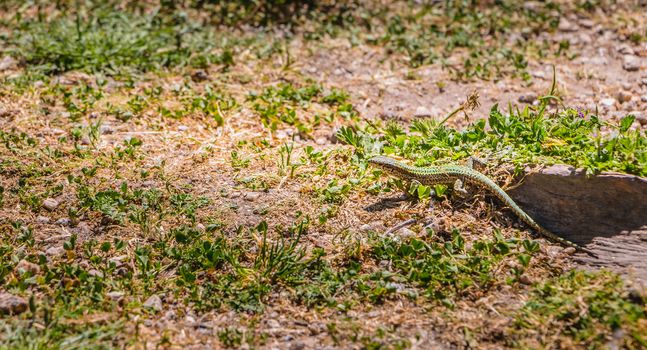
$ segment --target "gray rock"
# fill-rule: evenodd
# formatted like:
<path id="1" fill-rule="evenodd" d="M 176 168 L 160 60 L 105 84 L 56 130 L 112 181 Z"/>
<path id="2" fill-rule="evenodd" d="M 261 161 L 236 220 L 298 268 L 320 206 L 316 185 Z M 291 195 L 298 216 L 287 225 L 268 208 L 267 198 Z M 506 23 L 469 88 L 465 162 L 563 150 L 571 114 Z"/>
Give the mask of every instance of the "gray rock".
<path id="1" fill-rule="evenodd" d="M 533 93 L 526 93 L 528 94 L 524 94 L 519 97 L 518 101 L 522 103 L 533 103 L 536 99 L 537 101 L 537 95 Z"/>
<path id="2" fill-rule="evenodd" d="M 642 126 L 643 126 L 647 125 L 647 117 L 643 112 L 637 111 L 632 111 L 628 114 L 634 115 L 636 119 L 637 122 Z"/>
<path id="3" fill-rule="evenodd" d="M 618 52 L 624 55 L 633 55 L 634 53 L 634 51 L 629 44 L 623 44 L 619 46 L 617 50 Z"/>
<path id="4" fill-rule="evenodd" d="M 0 71 L 4 71 L 13 68 L 17 63 L 17 61 L 10 56 L 6 56 L 1 60 L 0 61 Z"/>
<path id="5" fill-rule="evenodd" d="M 51 246 L 53 247 L 49 247 L 45 252 L 45 254 L 49 257 L 54 257 L 59 256 L 65 253 L 65 249 L 61 246 Z"/>
<path id="6" fill-rule="evenodd" d="M 37 216 L 36 221 L 39 224 L 46 224 L 50 222 L 50 218 L 49 217 L 40 215 L 41 216 Z"/>
<path id="7" fill-rule="evenodd" d="M 88 271 L 88 275 L 95 277 L 103 278 L 103 273 L 100 271 L 95 269 L 91 269 Z"/>
<path id="8" fill-rule="evenodd" d="M 93 232 L 92 231 L 88 223 L 86 222 L 80 222 L 77 226 L 74 231 L 81 236 L 87 236 L 91 234 Z"/>
<path id="9" fill-rule="evenodd" d="M 560 21 L 557 29 L 563 32 L 574 32 L 578 30 L 578 26 L 565 18 L 560 18 Z"/>
<path id="10" fill-rule="evenodd" d="M 607 98 L 600 100 L 600 104 L 606 107 L 612 107 L 615 105 L 616 101 L 614 98 Z"/>
<path id="11" fill-rule="evenodd" d="M 125 294 L 124 292 L 118 291 L 113 291 L 106 294 L 108 297 L 114 301 L 119 301 Z"/>
<path id="12" fill-rule="evenodd" d="M 401 229 L 396 233 L 403 239 L 407 239 L 414 238 L 418 235 L 415 232 L 405 227 Z"/>
<path id="13" fill-rule="evenodd" d="M 289 349 L 292 350 L 302 350 L 306 348 L 306 344 L 304 342 L 300 341 L 297 341 L 291 344 Z"/>
<path id="14" fill-rule="evenodd" d="M 189 130 L 189 127 L 185 125 L 181 125 L 179 126 L 178 127 L 178 131 L 183 132 Z"/>
<path id="15" fill-rule="evenodd" d="M 47 210 L 49 211 L 53 211 L 54 210 L 58 207 L 59 203 L 58 201 L 52 198 L 46 198 L 43 202 L 42 206 Z"/>
<path id="16" fill-rule="evenodd" d="M 328 143 L 328 139 L 324 137 L 320 137 L 316 139 L 315 142 L 318 145 L 326 145 L 324 144 Z"/>
<path id="17" fill-rule="evenodd" d="M 583 19 L 579 21 L 579 25 L 583 27 L 583 28 L 590 29 L 594 27 L 595 23 L 595 22 L 589 19 Z"/>
<path id="18" fill-rule="evenodd" d="M 246 194 L 245 192 L 244 198 L 245 200 L 253 202 L 259 199 L 261 195 L 261 193 L 257 192 L 247 192 Z"/>
<path id="19" fill-rule="evenodd" d="M 28 302 L 24 298 L 5 292 L 0 292 L 0 314 L 7 314 L 14 315 L 19 314 L 26 311 L 28 306 Z"/>
<path id="20" fill-rule="evenodd" d="M 427 118 L 432 116 L 432 115 L 431 111 L 427 108 L 423 106 L 418 106 L 420 107 L 417 107 L 414 113 L 414 117 L 419 118 Z"/>
<path id="21" fill-rule="evenodd" d="M 161 311 L 162 309 L 162 302 L 161 298 L 157 295 L 152 295 L 144 302 L 143 306 L 147 308 L 151 309 L 155 311 Z"/>
<path id="22" fill-rule="evenodd" d="M 36 264 L 35 264 L 23 259 L 16 265 L 16 271 L 21 275 L 29 272 L 33 275 L 37 275 L 40 271 L 40 267 Z"/>
<path id="23" fill-rule="evenodd" d="M 100 129 L 101 134 L 104 135 L 112 134 L 114 133 L 114 129 L 107 125 L 102 125 Z"/>
<path id="24" fill-rule="evenodd" d="M 623 69 L 630 72 L 637 71 L 640 69 L 641 65 L 640 59 L 637 57 L 633 55 L 625 55 L 623 58 Z"/>
<path id="25" fill-rule="evenodd" d="M 70 226 L 71 222 L 72 221 L 68 218 L 61 218 L 56 221 L 55 224 L 62 226 Z"/>
<path id="26" fill-rule="evenodd" d="M 273 319 L 268 319 L 266 322 L 269 328 L 276 329 L 281 327 L 280 323 L 277 320 Z"/>

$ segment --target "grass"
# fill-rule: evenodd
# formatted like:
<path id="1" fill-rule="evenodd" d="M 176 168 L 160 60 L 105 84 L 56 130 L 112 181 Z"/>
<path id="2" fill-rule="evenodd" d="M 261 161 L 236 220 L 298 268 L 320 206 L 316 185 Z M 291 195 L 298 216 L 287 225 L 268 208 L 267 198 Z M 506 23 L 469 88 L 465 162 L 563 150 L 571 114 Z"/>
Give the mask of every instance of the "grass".
<path id="1" fill-rule="evenodd" d="M 407 159 L 420 166 L 461 162 L 469 156 L 489 159 L 488 175 L 499 176 L 495 168 L 562 163 L 587 169 L 589 175 L 609 170 L 645 176 L 647 138 L 630 114 L 613 122 L 603 114 L 562 106 L 553 89 L 534 106 L 492 106 L 487 118 L 473 119 L 466 127 L 456 127 L 452 118 L 385 121 L 360 113 L 370 102 L 358 91 L 338 87 L 321 72 L 304 75 L 314 51 L 334 40 L 365 48 L 372 44 L 385 50 L 384 66 L 412 68 L 406 78 L 416 80 L 427 65 L 441 65 L 455 80 L 510 79 L 528 85 L 528 61 L 560 58 L 573 54 L 573 49 L 556 41 L 536 42 L 539 33 L 554 31 L 562 14 L 575 10 L 551 2 L 531 8 L 506 0 L 487 7 L 452 0 L 437 6 L 400 2 L 380 6 L 354 2 L 331 5 L 288 1 L 159 3 L 62 1 L 25 6 L 15 1 L 0 5 L 2 54 L 17 58 L 19 64 L 2 75 L 0 127 L 0 281 L 3 291 L 26 298 L 29 310 L 19 315 L 2 316 L 0 348 L 102 348 L 180 345 L 184 336 L 213 346 L 262 348 L 279 342 L 284 347 L 302 334 L 327 346 L 400 349 L 438 345 L 458 348 L 477 341 L 497 347 L 604 346 L 611 336 L 621 334 L 622 347 L 645 347 L 644 293 L 631 291 L 619 275 L 609 272 L 567 272 L 565 256 L 549 256 L 550 247 L 520 231 L 486 203 L 449 200 L 449 188 L 435 187 L 434 225 L 426 221 L 432 189 L 385 179 L 365 162 L 368 155 L 383 154 Z M 509 316 L 515 320 L 504 327 L 469 328 L 474 316 L 499 321 Z M 412 218 L 415 222 L 403 238 L 399 232 L 386 234 L 388 226 Z M 152 295 L 162 298 L 162 311 L 143 305 Z M 393 205 L 387 195 L 407 191 L 410 197 Z M 272 319 L 291 332 L 280 335 L 268 325 Z M 465 112 L 479 103 L 475 97 L 456 110 Z M 60 203 L 55 209 L 43 208 L 44 200 L 54 198 Z M 503 298 L 505 306 L 482 306 Z M 517 28 L 522 28 L 521 37 L 511 40 Z M 437 329 L 437 335 L 422 334 L 427 329 Z M 441 91 L 448 82 L 433 82 Z"/>
<path id="2" fill-rule="evenodd" d="M 581 345 L 594 348 L 602 348 L 608 346 L 612 340 L 622 334 L 617 340 L 619 347 L 637 349 L 647 346 L 645 335 L 647 330 L 647 313 L 645 309 L 645 297 L 639 290 L 626 291 L 624 283 L 619 276 L 607 271 L 596 272 L 572 271 L 564 275 L 542 283 L 535 288 L 531 297 L 515 315 L 514 330 L 516 345 L 524 347 L 546 346 L 550 344 L 560 344 L 564 346 Z"/>
<path id="3" fill-rule="evenodd" d="M 340 130 L 339 137 L 347 143 L 355 147 L 360 154 L 369 155 L 381 152 L 386 154 L 416 160 L 416 165 L 423 166 L 435 163 L 457 162 L 470 156 L 475 156 L 499 163 L 512 163 L 519 169 L 529 164 L 567 164 L 579 168 L 585 168 L 590 175 L 604 171 L 616 171 L 643 176 L 647 174 L 647 136 L 643 130 L 629 130 L 636 117 L 629 115 L 623 117 L 618 124 L 606 122 L 592 112 L 568 108 L 551 112 L 546 112 L 546 105 L 525 107 L 509 106 L 509 112 L 503 112 L 494 104 L 487 120 L 481 118 L 460 131 L 433 120 L 417 120 L 407 126 L 391 123 L 383 127 L 372 123 L 354 130 L 349 128 Z"/>

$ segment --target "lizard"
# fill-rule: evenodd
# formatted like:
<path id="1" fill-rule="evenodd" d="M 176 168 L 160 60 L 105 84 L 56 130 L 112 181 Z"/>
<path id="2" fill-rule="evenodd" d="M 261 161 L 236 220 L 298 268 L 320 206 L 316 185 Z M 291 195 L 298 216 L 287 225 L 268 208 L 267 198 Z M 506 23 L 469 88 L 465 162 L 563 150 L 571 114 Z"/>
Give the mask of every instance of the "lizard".
<path id="1" fill-rule="evenodd" d="M 369 164 L 381 169 L 388 174 L 399 178 L 405 180 L 416 182 L 425 185 L 434 185 L 438 184 L 453 185 L 453 189 L 460 193 L 466 194 L 467 192 L 463 187 L 464 183 L 486 189 L 494 195 L 510 208 L 525 223 L 540 234 L 563 245 L 575 248 L 578 251 L 584 252 L 594 257 L 598 256 L 594 252 L 554 234 L 542 227 L 517 205 L 513 199 L 499 186 L 492 180 L 474 168 L 469 160 L 467 166 L 455 165 L 450 165 L 426 167 L 417 167 L 408 165 L 389 157 L 377 155 L 368 159 Z"/>

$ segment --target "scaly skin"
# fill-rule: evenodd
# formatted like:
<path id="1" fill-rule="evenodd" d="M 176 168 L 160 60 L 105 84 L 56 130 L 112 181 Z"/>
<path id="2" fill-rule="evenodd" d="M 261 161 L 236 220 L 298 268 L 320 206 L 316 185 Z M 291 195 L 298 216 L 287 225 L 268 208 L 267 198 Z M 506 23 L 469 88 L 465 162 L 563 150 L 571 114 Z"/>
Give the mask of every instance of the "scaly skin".
<path id="1" fill-rule="evenodd" d="M 391 158 L 383 156 L 375 156 L 368 160 L 369 163 L 382 169 L 387 173 L 393 176 L 410 181 L 416 181 L 424 185 L 432 185 L 441 184 L 450 185 L 455 184 L 457 180 L 469 184 L 488 190 L 509 207 L 527 224 L 542 235 L 564 245 L 572 247 L 579 251 L 585 252 L 593 256 L 597 256 L 593 252 L 576 244 L 554 234 L 543 228 L 521 209 L 506 192 L 488 177 L 470 167 L 454 165 L 427 167 L 416 167 L 408 165 Z"/>

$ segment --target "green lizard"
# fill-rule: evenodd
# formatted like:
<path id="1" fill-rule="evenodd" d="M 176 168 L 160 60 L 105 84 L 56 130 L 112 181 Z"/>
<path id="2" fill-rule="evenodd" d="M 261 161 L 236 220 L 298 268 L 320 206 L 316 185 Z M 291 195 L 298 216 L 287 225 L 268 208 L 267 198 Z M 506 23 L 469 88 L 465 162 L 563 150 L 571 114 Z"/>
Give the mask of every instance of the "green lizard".
<path id="1" fill-rule="evenodd" d="M 391 158 L 383 156 L 375 156 L 367 160 L 369 163 L 382 169 L 387 173 L 391 175 L 405 180 L 418 182 L 424 185 L 429 185 L 444 184 L 449 185 L 453 184 L 454 190 L 463 193 L 467 193 L 463 188 L 463 184 L 465 183 L 486 189 L 492 193 L 509 207 L 527 224 L 542 235 L 564 245 L 572 247 L 579 251 L 585 252 L 593 256 L 597 255 L 591 251 L 552 233 L 543 228 L 521 209 L 505 191 L 489 178 L 481 173 L 473 169 L 470 161 L 467 166 L 452 165 L 428 167 L 416 167 L 408 165 Z"/>

